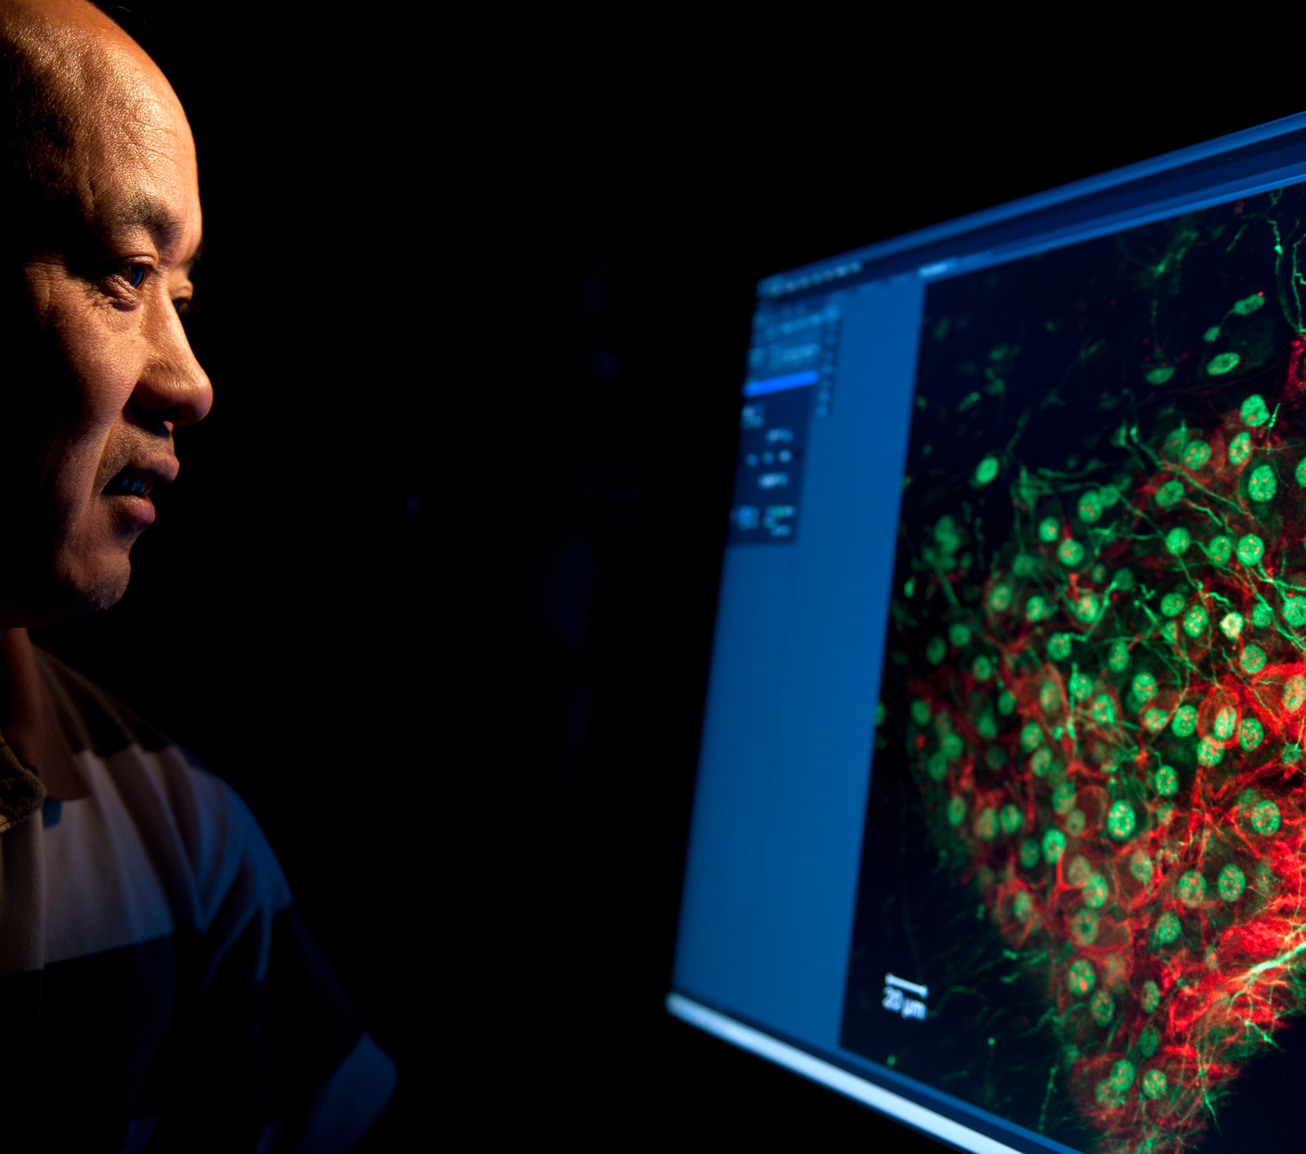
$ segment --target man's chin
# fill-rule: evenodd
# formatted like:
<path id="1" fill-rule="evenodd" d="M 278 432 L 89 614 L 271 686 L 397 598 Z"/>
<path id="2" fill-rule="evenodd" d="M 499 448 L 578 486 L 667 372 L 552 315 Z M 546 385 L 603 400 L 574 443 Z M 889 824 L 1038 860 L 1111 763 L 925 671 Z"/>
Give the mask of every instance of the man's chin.
<path id="1" fill-rule="evenodd" d="M 110 572 L 97 574 L 94 580 L 90 580 L 82 573 L 75 579 L 58 580 L 38 592 L 20 599 L 22 605 L 17 614 L 23 619 L 17 623 L 33 627 L 48 626 L 110 608 L 120 600 L 127 589 L 130 577 L 130 565 L 126 563 Z M 11 610 L 3 615 L 12 616 Z"/>

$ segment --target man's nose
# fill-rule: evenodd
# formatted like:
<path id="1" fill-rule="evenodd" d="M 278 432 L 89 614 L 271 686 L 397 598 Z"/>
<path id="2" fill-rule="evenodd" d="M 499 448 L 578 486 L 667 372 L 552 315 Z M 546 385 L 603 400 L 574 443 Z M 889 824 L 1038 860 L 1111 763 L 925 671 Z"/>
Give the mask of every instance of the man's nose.
<path id="1" fill-rule="evenodd" d="M 213 400 L 211 383 L 193 353 L 179 315 L 170 300 L 157 303 L 146 322 L 146 336 L 149 349 L 149 359 L 138 380 L 132 401 L 155 419 L 177 425 L 190 425 L 202 420 L 210 410 Z"/>

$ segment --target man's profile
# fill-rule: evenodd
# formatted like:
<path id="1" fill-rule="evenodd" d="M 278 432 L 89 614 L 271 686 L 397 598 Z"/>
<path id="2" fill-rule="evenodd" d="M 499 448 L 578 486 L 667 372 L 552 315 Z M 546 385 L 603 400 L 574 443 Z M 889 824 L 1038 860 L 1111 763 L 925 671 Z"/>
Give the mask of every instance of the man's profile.
<path id="1" fill-rule="evenodd" d="M 203 231 L 195 152 L 185 113 L 163 74 L 126 34 L 85 0 L 3 0 L 0 16 L 0 322 L 5 357 L 0 388 L 0 479 L 8 496 L 0 511 L 0 970 L 7 1019 L 0 1066 L 7 1104 L 6 1147 L 80 1150 L 347 1150 L 376 1117 L 394 1086 L 393 1065 L 360 1030 L 290 908 L 286 881 L 249 811 L 228 788 L 102 691 L 32 645 L 26 630 L 111 606 L 128 587 L 131 546 L 156 517 L 151 493 L 177 476 L 174 429 L 204 419 L 213 393 L 181 327 Z"/>

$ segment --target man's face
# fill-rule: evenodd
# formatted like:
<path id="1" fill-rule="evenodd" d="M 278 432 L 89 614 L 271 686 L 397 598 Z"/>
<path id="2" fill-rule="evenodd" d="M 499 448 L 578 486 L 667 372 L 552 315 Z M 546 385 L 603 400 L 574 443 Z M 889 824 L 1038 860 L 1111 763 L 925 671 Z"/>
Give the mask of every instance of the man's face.
<path id="1" fill-rule="evenodd" d="M 17 322 L 7 333 L 10 374 L 0 367 L 0 438 L 17 450 L 0 469 L 12 499 L 0 506 L 0 534 L 11 576 L 0 576 L 0 626 L 35 624 L 112 605 L 124 593 L 130 573 L 129 549 L 155 516 L 150 491 L 176 477 L 172 429 L 202 419 L 211 406 L 211 385 L 190 349 L 178 312 L 192 296 L 190 270 L 201 240 L 201 215 L 193 144 L 182 108 L 148 59 L 119 46 L 108 52 L 104 73 L 79 97 L 78 130 L 66 154 L 73 199 L 66 236 L 56 236 L 24 264 L 9 290 L 17 299 Z"/>

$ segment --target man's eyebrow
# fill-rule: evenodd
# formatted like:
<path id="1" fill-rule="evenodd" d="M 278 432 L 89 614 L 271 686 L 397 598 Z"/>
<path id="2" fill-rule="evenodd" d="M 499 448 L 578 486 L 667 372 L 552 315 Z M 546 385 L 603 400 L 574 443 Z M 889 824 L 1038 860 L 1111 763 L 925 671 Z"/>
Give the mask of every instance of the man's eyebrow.
<path id="1" fill-rule="evenodd" d="M 166 247 L 174 243 L 183 230 L 183 222 L 173 214 L 163 201 L 146 193 L 136 193 L 111 216 L 111 225 L 119 229 L 127 229 L 135 227 L 145 227 L 153 234 L 162 247 Z M 193 264 L 199 253 L 199 248 L 189 263 Z"/>

